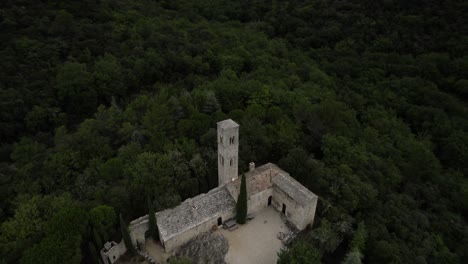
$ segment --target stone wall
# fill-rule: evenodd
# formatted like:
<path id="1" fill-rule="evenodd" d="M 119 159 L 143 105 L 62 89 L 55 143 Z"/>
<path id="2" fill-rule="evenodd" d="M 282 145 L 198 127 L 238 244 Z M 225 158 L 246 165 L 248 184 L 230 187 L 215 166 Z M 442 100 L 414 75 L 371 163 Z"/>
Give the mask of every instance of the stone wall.
<path id="1" fill-rule="evenodd" d="M 111 243 L 112 245 L 109 250 L 104 249 L 104 248 L 100 251 L 101 257 L 104 263 L 105 264 L 112 264 L 116 262 L 119 258 L 122 255 L 126 252 L 126 248 L 123 240 L 119 243 L 117 243 L 113 241 L 108 243 Z"/>
<path id="2" fill-rule="evenodd" d="M 270 188 L 252 195 L 248 198 L 248 213 L 251 214 L 255 213 L 268 206 L 268 198 L 273 195 L 273 190 L 274 189 Z"/>
<path id="3" fill-rule="evenodd" d="M 276 186 L 274 186 L 273 197 L 273 206 L 280 212 L 282 212 L 283 204 L 286 205 L 286 211 L 285 215 L 292 224 L 294 224 L 297 229 L 302 230 L 305 228 L 308 223 L 306 224 L 304 220 L 305 214 L 305 209 L 301 206 L 284 192 Z"/>
<path id="4" fill-rule="evenodd" d="M 247 189 L 247 193 L 248 199 L 262 192 L 267 191 L 271 188 L 272 184 L 271 183 L 271 169 L 266 169 L 260 172 L 256 171 L 252 171 L 245 173 Z M 233 199 L 237 202 L 238 197 L 240 190 L 241 179 L 239 177 L 236 181 L 230 182 L 226 184 L 226 188 L 231 195 Z M 252 205 L 255 206 L 255 204 Z"/>
<path id="5" fill-rule="evenodd" d="M 306 226 L 310 224 L 310 226 L 312 226 L 314 222 L 315 213 L 318 200 L 318 197 L 316 197 L 310 205 L 304 208 L 304 225 Z"/>
<path id="6" fill-rule="evenodd" d="M 130 222 L 129 229 L 130 236 L 132 240 L 134 245 L 137 246 L 137 242 L 142 246 L 143 246 L 146 240 L 145 236 L 146 230 L 147 232 L 149 228 L 149 224 L 148 215 L 144 215 L 146 216 L 141 217 Z"/>
<path id="7" fill-rule="evenodd" d="M 134 246 L 137 247 L 138 243 L 143 247 L 146 241 L 145 236 L 145 232 L 149 229 L 148 222 L 148 215 L 144 216 L 139 218 L 132 221 L 129 226 L 129 233 L 132 240 Z M 126 247 L 123 240 L 119 244 L 113 241 L 109 243 L 113 244 L 112 245 L 109 250 L 103 249 L 100 251 L 101 257 L 105 264 L 112 264 L 117 261 L 118 258 L 126 252 Z"/>
<path id="8" fill-rule="evenodd" d="M 218 218 L 222 216 L 222 221 L 223 223 L 228 220 L 235 216 L 235 209 L 221 214 L 217 214 L 208 220 L 195 227 L 180 234 L 171 238 L 164 242 L 165 252 L 171 252 L 181 246 L 194 237 L 201 233 L 210 231 L 213 227 L 218 225 Z"/>

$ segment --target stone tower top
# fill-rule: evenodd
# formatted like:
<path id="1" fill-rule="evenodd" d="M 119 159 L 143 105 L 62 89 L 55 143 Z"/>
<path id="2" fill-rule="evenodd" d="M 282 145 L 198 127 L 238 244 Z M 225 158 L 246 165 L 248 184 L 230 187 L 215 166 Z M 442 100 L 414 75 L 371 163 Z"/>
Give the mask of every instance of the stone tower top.
<path id="1" fill-rule="evenodd" d="M 239 136 L 239 125 L 231 119 L 227 119 L 217 123 L 218 159 L 218 182 L 220 186 L 230 181 L 234 180 L 238 178 L 238 158 Z"/>
<path id="2" fill-rule="evenodd" d="M 238 124 L 231 119 L 228 119 L 221 121 L 217 123 L 218 127 L 219 128 L 223 129 L 238 128 L 239 126 Z"/>

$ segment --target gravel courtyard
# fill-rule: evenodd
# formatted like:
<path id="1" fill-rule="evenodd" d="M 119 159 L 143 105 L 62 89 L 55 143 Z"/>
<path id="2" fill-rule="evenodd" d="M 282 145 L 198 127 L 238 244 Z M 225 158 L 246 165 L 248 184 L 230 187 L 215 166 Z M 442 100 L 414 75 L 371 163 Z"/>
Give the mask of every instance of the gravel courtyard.
<path id="1" fill-rule="evenodd" d="M 289 229 L 280 216 L 281 213 L 273 209 L 273 207 L 268 207 L 254 214 L 254 219 L 249 221 L 244 225 L 240 225 L 236 230 L 230 231 L 220 228 L 214 233 L 223 235 L 227 240 L 229 244 L 229 249 L 225 257 L 225 263 L 230 264 L 273 264 L 277 262 L 277 254 L 280 250 L 282 246 L 282 241 L 278 239 L 277 235 L 281 232 L 286 233 L 290 233 Z M 166 259 L 172 255 L 165 253 L 161 245 L 149 239 L 144 246 L 146 250 L 152 258 L 162 263 L 166 263 Z"/>
<path id="2" fill-rule="evenodd" d="M 161 263 L 166 263 L 166 261 L 171 255 L 167 253 L 164 252 L 164 249 L 159 242 L 155 242 L 151 239 L 148 239 L 145 245 L 145 249 L 152 258 L 157 261 Z"/>
<path id="3" fill-rule="evenodd" d="M 225 258 L 226 264 L 272 264 L 277 262 L 277 254 L 280 250 L 282 246 L 282 241 L 277 238 L 277 234 L 280 232 L 286 233 L 290 232 L 288 228 L 281 218 L 280 213 L 275 210 L 271 207 L 269 207 L 255 214 L 255 218 L 244 225 L 240 225 L 238 229 L 231 231 L 221 229 L 215 232 L 219 232 L 229 241 L 229 250 Z"/>

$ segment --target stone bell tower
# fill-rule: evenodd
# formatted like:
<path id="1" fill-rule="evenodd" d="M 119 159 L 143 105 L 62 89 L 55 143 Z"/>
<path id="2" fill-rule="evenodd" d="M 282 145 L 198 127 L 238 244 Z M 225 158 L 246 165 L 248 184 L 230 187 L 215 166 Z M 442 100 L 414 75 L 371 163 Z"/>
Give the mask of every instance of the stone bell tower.
<path id="1" fill-rule="evenodd" d="M 238 178 L 238 158 L 239 136 L 239 125 L 231 119 L 227 119 L 217 123 L 218 149 L 218 185 L 220 186 L 228 182 Z"/>

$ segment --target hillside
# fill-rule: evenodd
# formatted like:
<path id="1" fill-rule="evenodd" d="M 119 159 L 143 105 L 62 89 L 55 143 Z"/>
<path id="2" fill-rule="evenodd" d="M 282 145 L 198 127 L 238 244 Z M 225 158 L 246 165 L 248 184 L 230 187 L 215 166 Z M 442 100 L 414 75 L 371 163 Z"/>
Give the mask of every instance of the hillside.
<path id="1" fill-rule="evenodd" d="M 301 234 L 290 250 L 280 253 L 280 263 L 336 263 L 358 261 L 365 263 L 468 263 L 468 20 L 468 3 L 463 1 L 367 0 L 261 1 L 257 0 L 227 1 L 150 0 L 46 1 L 19 0 L 0 2 L 0 263 L 95 263 L 103 242 L 109 239 L 120 240 L 119 213 L 127 221 L 148 213 L 147 197 L 157 210 L 175 206 L 183 200 L 217 187 L 216 122 L 230 117 L 241 125 L 239 172 L 247 171 L 250 160 L 260 164 L 275 162 L 320 197 L 315 227 Z"/>

